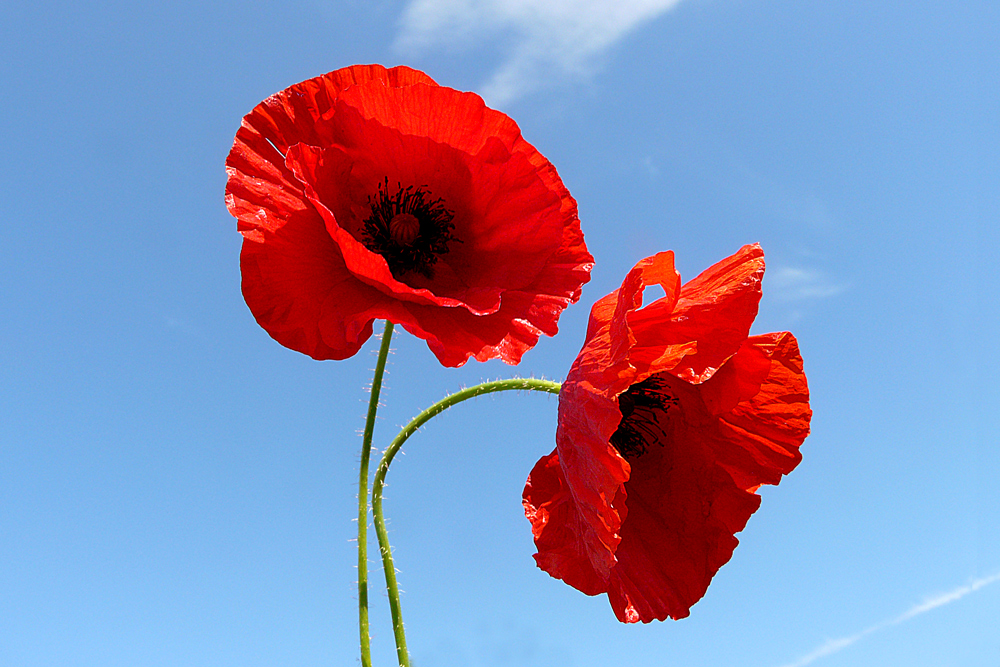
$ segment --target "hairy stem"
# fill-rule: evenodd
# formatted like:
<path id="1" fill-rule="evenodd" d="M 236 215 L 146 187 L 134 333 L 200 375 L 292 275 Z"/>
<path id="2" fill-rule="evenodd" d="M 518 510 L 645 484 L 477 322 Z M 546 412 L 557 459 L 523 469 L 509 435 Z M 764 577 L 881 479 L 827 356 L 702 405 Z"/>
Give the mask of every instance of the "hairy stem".
<path id="1" fill-rule="evenodd" d="M 417 415 L 394 439 L 384 453 L 375 475 L 372 488 L 372 513 L 382 559 L 391 612 L 399 666 L 409 667 L 409 659 L 400 607 L 399 593 L 391 551 L 382 508 L 384 480 L 391 461 L 407 439 L 425 423 L 448 408 L 465 400 L 490 393 L 512 390 L 530 390 L 558 394 L 561 384 L 547 380 L 515 378 L 488 382 L 464 389 L 444 398 Z"/>
<path id="2" fill-rule="evenodd" d="M 368 519 L 368 484 L 370 455 L 375 421 L 384 371 L 390 346 L 390 342 L 393 330 L 393 322 L 386 321 L 372 385 L 360 459 L 359 483 L 358 534 L 358 594 L 360 645 L 362 667 L 372 667 L 370 649 L 370 638 L 368 604 L 367 525 Z"/>

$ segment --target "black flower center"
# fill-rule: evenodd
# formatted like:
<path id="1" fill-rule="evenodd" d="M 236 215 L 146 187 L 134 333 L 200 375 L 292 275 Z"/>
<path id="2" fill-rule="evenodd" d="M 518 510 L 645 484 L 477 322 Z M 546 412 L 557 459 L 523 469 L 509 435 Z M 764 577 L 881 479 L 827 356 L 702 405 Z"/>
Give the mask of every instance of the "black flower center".
<path id="1" fill-rule="evenodd" d="M 371 251 L 382 256 L 387 262 L 392 275 L 398 280 L 411 271 L 429 278 L 433 275 L 433 266 L 440 256 L 447 253 L 451 242 L 461 242 L 453 236 L 453 212 L 444 207 L 442 199 L 433 199 L 423 187 L 397 185 L 396 194 L 390 194 L 387 180 L 379 184 L 377 193 L 369 198 L 371 213 L 364 221 L 361 233 L 363 245 Z"/>
<path id="2" fill-rule="evenodd" d="M 664 445 L 669 440 L 668 425 L 671 412 L 676 410 L 680 404 L 679 399 L 673 395 L 666 380 L 654 375 L 632 386 L 618 397 L 619 408 L 623 416 L 616 431 L 610 438 L 610 442 L 626 460 L 631 460 L 643 455 L 652 444 Z"/>

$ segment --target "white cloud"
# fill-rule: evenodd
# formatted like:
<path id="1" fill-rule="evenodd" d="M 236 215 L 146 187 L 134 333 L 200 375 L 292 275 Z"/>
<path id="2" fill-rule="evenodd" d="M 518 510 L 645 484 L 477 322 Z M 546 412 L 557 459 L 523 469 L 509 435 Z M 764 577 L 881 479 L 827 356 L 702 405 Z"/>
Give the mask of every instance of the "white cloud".
<path id="1" fill-rule="evenodd" d="M 677 5 L 681 0 L 411 0 L 401 18 L 401 29 L 395 48 L 407 54 L 438 47 L 473 47 L 487 40 L 510 35 L 514 38 L 501 64 L 480 92 L 492 105 L 503 104 L 541 86 L 549 79 L 562 76 L 581 77 L 588 74 L 596 57 L 639 25 L 653 19 Z"/>
<path id="2" fill-rule="evenodd" d="M 853 644 L 871 631 L 871 629 L 853 636 L 834 640 L 829 640 L 813 651 L 795 662 L 784 666 L 785 667 L 803 667 L 818 659 L 835 653 Z"/>
<path id="3" fill-rule="evenodd" d="M 766 287 L 766 292 L 783 301 L 798 301 L 825 298 L 838 295 L 847 289 L 845 285 L 836 284 L 820 271 L 812 269 L 781 267 L 765 273 Z"/>
<path id="4" fill-rule="evenodd" d="M 953 602 L 990 584 L 1000 581 L 1000 573 L 976 580 L 965 586 L 960 587 L 946 593 L 930 598 L 924 602 L 913 607 L 889 623 L 893 625 L 901 623 L 918 615 Z"/>
<path id="5" fill-rule="evenodd" d="M 852 645 L 866 636 L 879 630 L 900 624 L 926 612 L 956 601 L 975 591 L 1000 580 L 1000 573 L 990 576 L 975 580 L 966 586 L 962 586 L 943 594 L 930 598 L 922 603 L 918 604 L 896 617 L 874 625 L 854 635 L 834 640 L 829 640 L 813 651 L 793 662 L 782 667 L 803 667 L 819 659 L 840 651 Z"/>

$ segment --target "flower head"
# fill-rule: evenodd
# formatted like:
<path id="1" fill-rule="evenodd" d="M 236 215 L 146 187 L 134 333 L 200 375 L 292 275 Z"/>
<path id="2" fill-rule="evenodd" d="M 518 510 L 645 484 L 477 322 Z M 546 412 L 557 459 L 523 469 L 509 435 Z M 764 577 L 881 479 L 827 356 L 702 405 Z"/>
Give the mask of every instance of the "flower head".
<path id="1" fill-rule="evenodd" d="M 705 592 L 714 574 L 731 558 L 739 533 L 761 502 L 756 490 L 763 484 L 776 484 L 801 461 L 798 449 L 809 431 L 808 390 L 796 339 L 788 332 L 748 336 L 760 300 L 764 261 L 759 245 L 747 246 L 682 286 L 670 251 L 640 261 L 617 290 L 594 304 L 585 343 L 560 391 L 556 450 L 533 466 L 522 497 L 538 551 L 534 558 L 540 568 L 591 596 L 606 592 L 619 621 L 630 622 L 684 618 Z M 643 307 L 642 291 L 650 285 L 660 285 L 667 295 Z"/>
<path id="2" fill-rule="evenodd" d="M 281 344 L 319 359 L 343 359 L 355 354 L 372 333 L 373 319 L 386 318 L 425 340 L 443 365 L 460 366 L 471 356 L 481 361 L 497 357 L 512 365 L 545 334 L 554 336 L 562 309 L 578 299 L 594 262 L 585 246 L 574 201 L 549 162 L 523 138 L 511 118 L 486 107 L 479 96 L 440 86 L 421 72 L 404 67 L 350 66 L 298 84 L 269 97 L 244 118 L 227 161 L 226 203 L 244 238 L 241 259 L 244 298 L 259 324 Z"/>

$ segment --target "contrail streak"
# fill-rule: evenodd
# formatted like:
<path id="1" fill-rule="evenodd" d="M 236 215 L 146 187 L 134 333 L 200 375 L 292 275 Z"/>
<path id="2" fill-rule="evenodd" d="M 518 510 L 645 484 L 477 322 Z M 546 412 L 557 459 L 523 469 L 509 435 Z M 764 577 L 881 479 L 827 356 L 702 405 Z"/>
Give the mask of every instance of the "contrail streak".
<path id="1" fill-rule="evenodd" d="M 879 630 L 900 624 L 926 612 L 956 601 L 982 588 L 1000 580 L 1000 572 L 991 576 L 975 580 L 967 585 L 959 587 L 951 591 L 931 598 L 913 607 L 896 617 L 881 622 L 853 635 L 833 640 L 829 640 L 808 654 L 791 663 L 781 667 L 803 667 L 819 659 L 840 651 L 852 645 L 866 636 Z"/>

